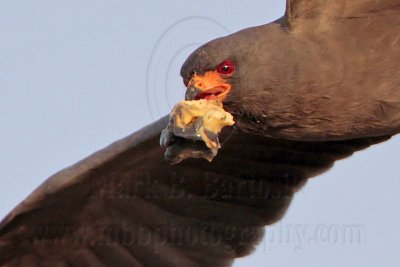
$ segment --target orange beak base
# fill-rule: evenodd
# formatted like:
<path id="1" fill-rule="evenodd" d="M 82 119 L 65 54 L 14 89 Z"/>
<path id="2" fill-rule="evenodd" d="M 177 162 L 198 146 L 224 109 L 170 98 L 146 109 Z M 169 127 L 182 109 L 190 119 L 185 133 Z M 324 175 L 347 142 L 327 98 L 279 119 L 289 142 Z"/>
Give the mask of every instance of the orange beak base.
<path id="1" fill-rule="evenodd" d="M 228 83 L 226 81 L 217 71 L 209 71 L 202 75 L 195 74 L 189 82 L 185 97 L 186 100 L 197 100 L 201 99 L 212 100 L 218 100 L 222 102 L 227 96 L 230 91 L 232 86 Z"/>

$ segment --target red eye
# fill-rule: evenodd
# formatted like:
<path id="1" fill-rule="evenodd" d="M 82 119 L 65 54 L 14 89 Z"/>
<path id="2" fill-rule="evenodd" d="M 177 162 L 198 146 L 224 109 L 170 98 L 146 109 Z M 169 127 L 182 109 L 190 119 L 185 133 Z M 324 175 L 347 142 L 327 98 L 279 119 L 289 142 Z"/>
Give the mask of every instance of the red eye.
<path id="1" fill-rule="evenodd" d="M 235 65 L 233 61 L 229 60 L 225 60 L 220 64 L 218 65 L 217 70 L 220 73 L 226 75 L 232 74 L 233 73 L 235 69 Z"/>

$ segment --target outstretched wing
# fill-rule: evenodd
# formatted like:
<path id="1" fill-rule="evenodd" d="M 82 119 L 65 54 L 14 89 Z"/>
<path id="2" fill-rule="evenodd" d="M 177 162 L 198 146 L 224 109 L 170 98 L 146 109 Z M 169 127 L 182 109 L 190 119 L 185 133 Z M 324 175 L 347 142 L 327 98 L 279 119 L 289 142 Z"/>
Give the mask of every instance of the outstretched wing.
<path id="1" fill-rule="evenodd" d="M 312 19 L 316 20 L 323 19 L 357 18 L 381 15 L 387 13 L 391 13 L 400 11 L 400 0 L 382 0 L 378 1 L 374 0 L 287 0 L 286 5 L 286 10 L 285 19 L 289 27 L 291 27 L 305 19 Z"/>
<path id="2" fill-rule="evenodd" d="M 228 129 L 223 134 L 223 148 L 212 163 L 202 160 L 188 160 L 173 166 L 166 163 L 158 142 L 160 131 L 166 124 L 167 119 L 162 119 L 98 152 L 78 163 L 52 176 L 6 217 L 0 225 L 0 266 L 7 266 L 225 266 L 230 266 L 235 258 L 249 254 L 263 236 L 263 226 L 274 223 L 283 216 L 295 192 L 305 183 L 306 179 L 328 169 L 335 160 L 351 155 L 355 150 L 362 149 L 385 138 L 380 138 L 324 143 L 313 143 L 276 140 Z"/>

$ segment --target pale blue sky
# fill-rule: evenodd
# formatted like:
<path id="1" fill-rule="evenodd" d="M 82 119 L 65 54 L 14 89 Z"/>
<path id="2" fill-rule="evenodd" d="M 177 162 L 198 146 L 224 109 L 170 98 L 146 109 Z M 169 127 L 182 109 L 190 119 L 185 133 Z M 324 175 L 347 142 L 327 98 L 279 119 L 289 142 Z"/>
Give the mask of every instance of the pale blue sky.
<path id="1" fill-rule="evenodd" d="M 284 11 L 285 1 L 218 1 L 204 0 L 200 2 L 180 1 L 97 1 L 45 0 L 39 1 L 5 0 L 0 2 L 0 146 L 0 215 L 1 218 L 51 174 L 79 160 L 97 150 L 168 113 L 174 102 L 183 98 L 184 89 L 178 71 L 185 57 L 201 43 L 246 27 L 265 23 L 281 16 Z M 297 196 L 284 219 L 266 232 L 267 236 L 253 256 L 238 261 L 234 266 L 393 266 L 397 263 L 398 245 L 400 241 L 400 225 L 398 193 L 400 184 L 397 152 L 400 147 L 400 137 L 374 147 L 336 164 L 333 170 L 324 175 L 311 180 Z M 361 232 L 361 239 L 351 242 L 351 230 Z"/>

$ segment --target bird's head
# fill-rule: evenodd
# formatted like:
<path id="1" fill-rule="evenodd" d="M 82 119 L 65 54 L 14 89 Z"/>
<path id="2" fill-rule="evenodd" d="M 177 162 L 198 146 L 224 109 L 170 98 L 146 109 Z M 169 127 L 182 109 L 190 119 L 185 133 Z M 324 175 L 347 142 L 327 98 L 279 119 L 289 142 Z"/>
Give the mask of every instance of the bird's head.
<path id="1" fill-rule="evenodd" d="M 227 111 L 233 114 L 239 127 L 253 118 L 253 114 L 262 116 L 266 111 L 262 110 L 275 98 L 286 98 L 278 96 L 284 92 L 273 86 L 281 75 L 277 72 L 283 69 L 277 67 L 276 63 L 282 61 L 278 58 L 284 54 L 281 44 L 282 29 L 278 24 L 267 27 L 263 26 L 255 27 L 240 31 L 230 35 L 213 40 L 200 47 L 191 54 L 184 63 L 181 69 L 181 75 L 187 88 L 185 100 L 214 99 L 221 101 Z M 267 38 L 272 35 L 279 36 L 272 41 Z"/>
<path id="2" fill-rule="evenodd" d="M 237 39 L 230 36 L 214 40 L 202 46 L 193 52 L 184 63 L 181 69 L 181 75 L 187 88 L 185 96 L 185 100 L 191 100 L 208 99 L 206 100 L 216 99 L 224 102 L 228 99 L 236 94 L 242 75 L 242 60 L 243 50 L 241 54 L 239 51 L 241 46 L 237 44 Z"/>

